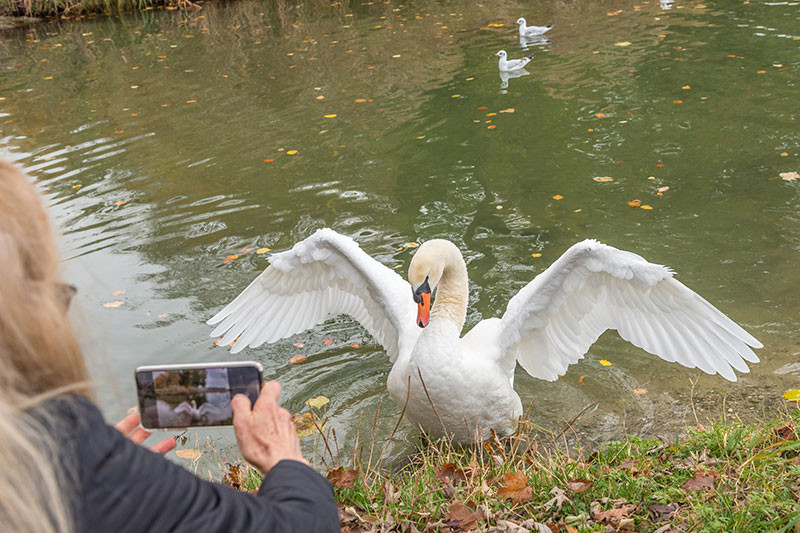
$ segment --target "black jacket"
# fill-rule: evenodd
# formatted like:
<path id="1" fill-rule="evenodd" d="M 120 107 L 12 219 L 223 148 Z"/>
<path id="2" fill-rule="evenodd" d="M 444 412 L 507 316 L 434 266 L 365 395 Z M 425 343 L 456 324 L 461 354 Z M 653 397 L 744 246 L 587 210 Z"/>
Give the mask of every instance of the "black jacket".
<path id="1" fill-rule="evenodd" d="M 205 532 L 340 532 L 338 514 L 330 484 L 311 468 L 299 462 L 286 460 L 280 462 L 268 472 L 257 494 L 244 493 L 222 485 L 203 480 L 158 454 L 135 444 L 105 423 L 100 411 L 85 397 L 73 396 L 55 401 L 59 434 L 55 437 L 63 445 L 65 466 L 73 471 L 70 476 L 74 485 L 76 531 L 84 532 L 106 532 L 119 533 L 127 531 L 158 532 L 176 531 Z"/>

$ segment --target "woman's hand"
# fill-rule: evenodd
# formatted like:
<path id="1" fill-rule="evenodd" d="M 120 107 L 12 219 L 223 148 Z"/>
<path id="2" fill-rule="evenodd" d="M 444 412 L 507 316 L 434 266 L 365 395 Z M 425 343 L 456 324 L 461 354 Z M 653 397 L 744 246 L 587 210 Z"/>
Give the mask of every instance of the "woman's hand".
<path id="1" fill-rule="evenodd" d="M 289 412 L 277 404 L 281 388 L 278 382 L 272 381 L 264 384 L 257 400 L 251 409 L 251 401 L 247 396 L 239 394 L 234 397 L 231 403 L 234 429 L 240 450 L 245 459 L 265 474 L 278 462 L 285 459 L 294 460 L 307 464 L 301 453 L 299 440 Z"/>
<path id="2" fill-rule="evenodd" d="M 140 421 L 140 417 L 138 412 L 129 415 L 115 425 L 115 428 L 127 438 L 137 444 L 141 444 L 153 433 L 139 426 Z M 176 442 L 173 437 L 169 437 L 159 443 L 151 447 L 150 450 L 157 453 L 163 454 L 167 453 L 176 447 Z"/>

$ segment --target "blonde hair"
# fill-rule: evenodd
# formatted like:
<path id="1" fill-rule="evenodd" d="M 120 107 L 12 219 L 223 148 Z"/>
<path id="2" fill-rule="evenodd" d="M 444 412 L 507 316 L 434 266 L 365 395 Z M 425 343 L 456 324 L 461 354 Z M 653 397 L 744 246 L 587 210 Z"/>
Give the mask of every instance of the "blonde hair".
<path id="1" fill-rule="evenodd" d="M 53 431 L 59 421 L 48 416 L 45 401 L 65 392 L 89 395 L 87 368 L 66 312 L 66 289 L 60 278 L 59 259 L 44 206 L 36 189 L 22 173 L 9 163 L 0 161 L 0 531 L 64 532 L 74 530 L 67 476 L 68 465 L 60 461 L 61 448 Z M 36 409 L 37 416 L 30 415 Z"/>

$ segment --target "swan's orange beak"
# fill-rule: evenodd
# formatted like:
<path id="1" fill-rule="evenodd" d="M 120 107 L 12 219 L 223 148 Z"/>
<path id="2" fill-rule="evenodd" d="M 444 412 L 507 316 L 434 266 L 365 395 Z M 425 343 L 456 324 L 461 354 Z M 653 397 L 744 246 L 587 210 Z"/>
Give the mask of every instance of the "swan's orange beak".
<path id="1" fill-rule="evenodd" d="M 430 318 L 430 310 L 431 306 L 430 303 L 431 293 L 420 293 L 420 299 L 418 303 L 418 308 L 417 323 L 422 329 L 428 325 Z"/>

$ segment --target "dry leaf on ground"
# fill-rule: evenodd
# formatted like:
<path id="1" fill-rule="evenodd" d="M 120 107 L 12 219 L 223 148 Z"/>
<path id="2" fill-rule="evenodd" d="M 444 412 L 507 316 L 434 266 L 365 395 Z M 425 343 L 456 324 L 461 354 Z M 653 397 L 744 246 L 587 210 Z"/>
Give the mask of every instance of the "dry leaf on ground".
<path id="1" fill-rule="evenodd" d="M 532 495 L 532 489 L 529 484 L 529 478 L 522 472 L 508 472 L 503 475 L 502 480 L 503 485 L 498 491 L 499 498 L 510 498 L 514 504 L 531 501 Z"/>
<path id="2" fill-rule="evenodd" d="M 483 513 L 479 510 L 473 510 L 463 504 L 461 500 L 455 500 L 450 503 L 448 513 L 445 519 L 445 524 L 452 527 L 457 527 L 464 531 L 469 531 L 478 527 L 478 522 L 483 519 Z"/>
<path id="3" fill-rule="evenodd" d="M 694 478 L 690 479 L 682 486 L 683 490 L 690 491 L 695 491 L 712 490 L 714 485 L 714 477 L 711 475 L 707 475 L 701 471 L 697 471 Z"/>
<path id="4" fill-rule="evenodd" d="M 591 489 L 594 482 L 587 479 L 579 478 L 577 479 L 572 479 L 567 481 L 566 484 L 567 489 L 575 493 L 580 493 L 585 492 Z"/>
<path id="5" fill-rule="evenodd" d="M 331 471 L 327 474 L 327 478 L 335 488 L 342 489 L 348 489 L 353 487 L 355 481 L 358 477 L 358 471 L 345 469 L 345 468 L 341 466 Z"/>
<path id="6" fill-rule="evenodd" d="M 561 508 L 564 503 L 571 503 L 571 500 L 566 496 L 566 492 L 559 488 L 554 486 L 550 492 L 554 497 L 550 500 L 544 504 L 545 508 L 549 509 L 556 505 L 558 511 L 560 512 Z"/>

